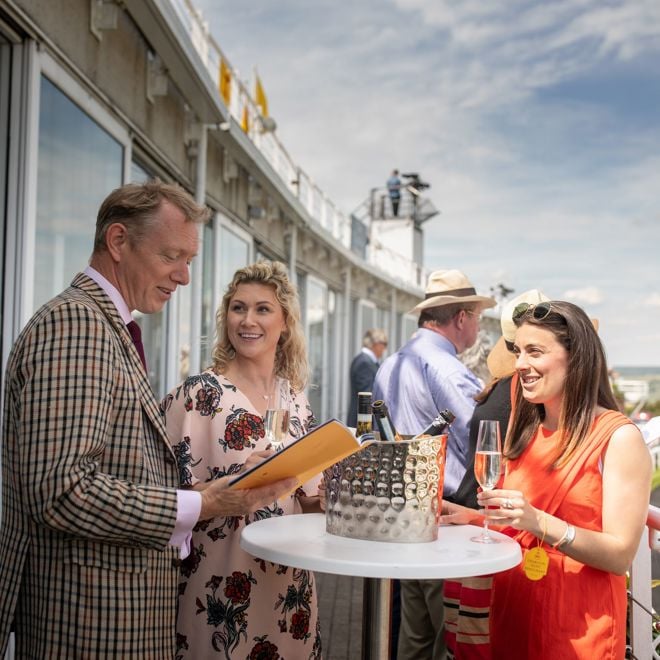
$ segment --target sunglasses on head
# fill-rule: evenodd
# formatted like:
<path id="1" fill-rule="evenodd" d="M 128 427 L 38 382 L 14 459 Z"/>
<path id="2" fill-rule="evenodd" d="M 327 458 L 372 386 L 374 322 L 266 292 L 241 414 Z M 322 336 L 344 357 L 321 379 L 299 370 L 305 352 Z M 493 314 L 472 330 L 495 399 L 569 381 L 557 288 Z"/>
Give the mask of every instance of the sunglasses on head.
<path id="1" fill-rule="evenodd" d="M 515 322 L 519 320 L 524 316 L 529 315 L 535 320 L 540 321 L 546 318 L 552 310 L 552 306 L 550 302 L 541 302 L 535 305 L 524 302 L 522 302 L 515 307 L 512 316 L 512 320 Z"/>

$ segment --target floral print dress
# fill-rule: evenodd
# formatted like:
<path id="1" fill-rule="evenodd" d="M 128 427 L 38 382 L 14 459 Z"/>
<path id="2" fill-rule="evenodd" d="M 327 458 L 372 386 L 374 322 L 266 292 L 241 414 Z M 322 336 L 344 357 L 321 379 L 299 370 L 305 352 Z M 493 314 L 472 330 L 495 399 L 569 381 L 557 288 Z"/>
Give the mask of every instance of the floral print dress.
<path id="1" fill-rule="evenodd" d="M 321 658 L 321 643 L 314 577 L 309 571 L 279 565 L 254 558 L 239 547 L 240 532 L 244 525 L 264 518 L 302 512 L 296 496 L 288 496 L 248 516 L 225 517 L 199 522 L 193 530 L 190 555 L 182 562 L 177 625 L 177 659 L 236 658 L 255 660 L 289 660 Z M 189 378 L 164 398 L 162 406 L 167 428 L 178 462 L 181 486 L 189 486 L 239 472 L 250 452 L 267 448 L 263 420 L 247 397 L 225 377 L 209 370 Z M 289 434 L 291 440 L 302 436 L 315 422 L 304 393 L 292 393 Z M 297 494 L 315 496 L 320 477 L 298 489 Z"/>

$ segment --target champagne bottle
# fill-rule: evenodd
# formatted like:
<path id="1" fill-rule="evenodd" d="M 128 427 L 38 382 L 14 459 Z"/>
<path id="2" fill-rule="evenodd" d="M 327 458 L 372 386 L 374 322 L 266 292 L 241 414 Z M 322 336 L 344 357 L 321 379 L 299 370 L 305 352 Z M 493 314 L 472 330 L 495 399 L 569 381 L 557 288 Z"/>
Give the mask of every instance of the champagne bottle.
<path id="1" fill-rule="evenodd" d="M 387 406 L 383 400 L 377 400 L 372 405 L 372 410 L 381 441 L 398 441 L 401 439 L 394 426 L 390 417 Z"/>
<path id="2" fill-rule="evenodd" d="M 455 415 L 450 410 L 446 409 L 439 413 L 437 417 L 421 432 L 414 436 L 413 440 L 421 439 L 422 437 L 435 436 L 441 435 L 447 432 L 450 425 L 455 420 Z"/>
<path id="3" fill-rule="evenodd" d="M 358 392 L 357 415 L 357 420 L 356 435 L 358 438 L 364 434 L 373 432 L 372 425 L 372 413 L 371 408 L 372 392 Z"/>

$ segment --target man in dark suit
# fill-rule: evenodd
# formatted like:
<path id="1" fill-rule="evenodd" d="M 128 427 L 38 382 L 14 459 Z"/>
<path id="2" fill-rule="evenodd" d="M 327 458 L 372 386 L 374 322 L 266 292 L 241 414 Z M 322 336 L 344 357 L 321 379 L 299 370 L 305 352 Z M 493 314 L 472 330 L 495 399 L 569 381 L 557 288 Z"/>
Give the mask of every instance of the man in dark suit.
<path id="1" fill-rule="evenodd" d="M 387 347 L 387 337 L 384 331 L 380 329 L 368 329 L 364 336 L 362 349 L 352 361 L 350 369 L 350 377 L 351 391 L 347 424 L 353 428 L 357 423 L 357 393 L 364 391 L 371 391 L 376 373 L 379 366 L 379 362 Z"/>
<path id="2" fill-rule="evenodd" d="M 201 492 L 179 490 L 176 463 L 156 400 L 148 382 L 139 332 L 130 316 L 133 309 L 148 314 L 160 311 L 178 287 L 189 283 L 189 264 L 198 250 L 198 225 L 207 219 L 207 212 L 179 187 L 154 181 L 141 185 L 130 184 L 112 192 L 100 207 L 90 267 L 75 277 L 70 287 L 40 308 L 21 332 L 10 354 L 7 368 L 3 434 L 3 489 L 0 546 L 0 656 L 4 654 L 11 625 L 15 632 L 17 658 L 173 658 L 175 651 L 175 620 L 179 557 L 187 554 L 186 540 L 197 521 L 220 515 L 240 515 L 271 502 L 295 484 L 287 482 L 253 491 L 226 491 L 228 478 L 218 479 Z"/>

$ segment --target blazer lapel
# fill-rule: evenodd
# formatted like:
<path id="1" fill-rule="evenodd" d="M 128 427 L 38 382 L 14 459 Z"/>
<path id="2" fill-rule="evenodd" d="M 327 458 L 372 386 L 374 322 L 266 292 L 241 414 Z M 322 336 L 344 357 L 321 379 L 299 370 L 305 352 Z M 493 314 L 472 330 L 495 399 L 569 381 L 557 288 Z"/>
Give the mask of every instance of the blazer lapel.
<path id="1" fill-rule="evenodd" d="M 159 406 L 139 356 L 132 340 L 130 333 L 113 302 L 101 288 L 91 278 L 80 272 L 72 281 L 72 285 L 84 291 L 93 301 L 106 318 L 115 331 L 131 362 L 130 374 L 134 382 L 136 390 L 142 406 L 150 420 L 159 433 L 166 444 L 170 453 L 173 454 Z"/>

